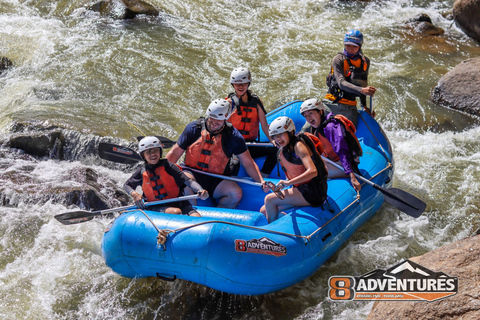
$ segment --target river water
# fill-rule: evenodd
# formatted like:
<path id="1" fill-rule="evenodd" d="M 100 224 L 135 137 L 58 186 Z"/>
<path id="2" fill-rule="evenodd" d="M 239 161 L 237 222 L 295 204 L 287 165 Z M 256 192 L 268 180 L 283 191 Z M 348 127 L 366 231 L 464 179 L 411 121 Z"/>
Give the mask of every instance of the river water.
<path id="1" fill-rule="evenodd" d="M 156 279 L 131 280 L 119 277 L 104 265 L 100 245 L 102 234 L 109 220 L 99 219 L 73 226 L 60 225 L 52 216 L 70 208 L 48 201 L 31 201 L 28 190 L 40 194 L 52 185 L 77 186 L 78 181 L 65 178 L 70 171 L 80 167 L 94 168 L 101 177 L 112 179 L 121 186 L 128 177 L 128 173 L 99 166 L 95 161 L 30 161 L 19 151 L 0 148 L 0 179 L 6 200 L 0 210 L 0 319 L 314 319 L 363 319 L 368 315 L 373 302 L 332 303 L 327 297 L 328 277 L 335 275 L 359 275 L 378 268 L 387 268 L 407 258 L 418 255 L 467 236 L 479 227 L 480 155 L 480 119 L 435 105 L 429 99 L 430 91 L 440 77 L 462 61 L 480 55 L 480 47 L 441 14 L 452 7 L 454 1 L 398 0 L 373 2 L 254 0 L 224 1 L 175 0 L 150 2 L 163 12 L 157 17 L 139 17 L 130 21 L 115 21 L 84 9 L 89 1 L 0 0 L 0 55 L 13 59 L 17 67 L 0 77 L 0 133 L 5 140 L 12 122 L 36 120 L 46 125 L 58 125 L 87 134 L 132 139 L 141 132 L 177 139 L 186 124 L 202 115 L 210 101 L 230 93 L 229 74 L 235 66 L 248 66 L 252 72 L 252 90 L 261 97 L 268 111 L 291 100 L 325 95 L 325 77 L 334 54 L 342 50 L 343 33 L 352 28 L 361 29 L 365 36 L 364 53 L 372 59 L 370 84 L 378 88 L 374 101 L 377 117 L 393 144 L 396 168 L 393 186 L 415 194 L 427 203 L 427 211 L 416 220 L 385 205 L 371 221 L 354 234 L 348 243 L 310 278 L 281 292 L 255 297 L 233 296 L 187 282 L 166 283 Z M 403 23 L 419 13 L 427 13 L 436 25 L 446 30 L 444 36 L 431 38 L 415 35 Z"/>

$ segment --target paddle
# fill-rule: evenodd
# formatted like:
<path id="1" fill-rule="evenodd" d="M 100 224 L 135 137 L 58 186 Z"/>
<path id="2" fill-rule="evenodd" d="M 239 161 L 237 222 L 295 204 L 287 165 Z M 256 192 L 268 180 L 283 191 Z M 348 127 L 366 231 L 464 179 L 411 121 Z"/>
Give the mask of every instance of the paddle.
<path id="1" fill-rule="evenodd" d="M 419 217 L 424 211 L 427 205 L 421 200 L 409 193 L 400 189 L 394 188 L 390 188 L 386 189 L 361 176 L 362 175 L 355 174 L 356 178 L 363 181 L 368 184 L 372 186 L 383 193 L 386 202 L 403 212 L 415 218 Z M 344 171 L 343 167 L 331 160 L 322 156 L 323 160 Z"/>
<path id="2" fill-rule="evenodd" d="M 127 164 L 134 164 L 139 162 L 143 160 L 139 154 L 135 151 L 127 147 L 123 147 L 121 146 L 108 143 L 100 143 L 98 147 L 99 156 L 103 159 L 115 162 Z"/>
<path id="3" fill-rule="evenodd" d="M 127 164 L 131 164 L 136 163 L 143 160 L 139 154 L 135 151 L 129 148 L 116 145 L 108 143 L 100 143 L 98 148 L 99 156 L 103 159 L 115 162 Z M 215 174 L 195 169 L 188 167 L 184 167 L 190 170 L 195 171 L 199 173 L 237 182 L 242 183 L 249 184 L 262 187 L 262 183 L 254 182 L 249 180 L 227 176 Z M 275 185 L 271 182 L 267 182 L 269 187 L 279 198 L 283 200 L 284 196 L 281 192 L 275 190 Z"/>
<path id="4" fill-rule="evenodd" d="M 158 138 L 165 148 L 169 148 L 173 146 L 176 142 L 166 137 L 160 136 L 154 136 Z M 247 142 L 246 145 L 249 146 L 267 147 L 271 147 L 275 146 L 271 143 L 269 142 Z M 139 141 L 145 137 L 143 136 L 138 136 L 137 139 Z"/>
<path id="5" fill-rule="evenodd" d="M 230 180 L 235 182 L 253 185 L 256 186 L 262 187 L 264 186 L 260 183 L 240 178 L 236 178 L 234 177 L 221 175 L 208 172 L 196 169 L 183 165 L 181 165 L 184 169 L 197 172 L 198 173 L 210 176 L 215 177 L 226 180 Z M 267 181 L 267 184 L 271 191 L 275 193 L 276 196 L 282 200 L 284 199 L 284 195 L 279 191 L 281 190 L 276 190 L 276 186 L 271 181 Z"/>
<path id="6" fill-rule="evenodd" d="M 78 211 L 68 212 L 56 215 L 55 214 L 55 218 L 60 222 L 65 225 L 69 225 L 81 223 L 92 220 L 95 216 L 134 209 L 138 209 L 137 205 L 130 205 L 132 206 L 127 206 L 109 209 L 90 212 L 91 211 Z M 145 202 L 145 206 L 150 206 L 169 203 L 173 202 L 182 201 L 193 199 L 198 199 L 200 195 L 196 194 L 194 195 L 184 196 L 180 197 L 157 201 Z"/>

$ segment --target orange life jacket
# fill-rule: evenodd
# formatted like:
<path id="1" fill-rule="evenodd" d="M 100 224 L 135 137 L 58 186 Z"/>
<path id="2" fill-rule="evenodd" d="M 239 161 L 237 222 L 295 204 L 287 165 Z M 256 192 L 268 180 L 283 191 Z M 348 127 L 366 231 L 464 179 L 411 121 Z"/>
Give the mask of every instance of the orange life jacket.
<path id="1" fill-rule="evenodd" d="M 343 104 L 356 106 L 356 97 L 360 96 L 340 89 L 338 84 L 337 79 L 335 79 L 333 66 L 331 66 L 331 71 L 327 76 L 327 80 L 328 92 L 325 98 L 329 100 Z M 349 59 L 344 56 L 343 65 L 344 76 L 347 81 L 354 84 L 358 81 L 362 81 L 366 82 L 368 75 L 368 64 L 364 60 L 363 55 L 360 59 L 354 60 Z"/>
<path id="2" fill-rule="evenodd" d="M 224 174 L 230 160 L 224 152 L 222 144 L 222 132 L 212 136 L 206 129 L 205 124 L 205 119 L 201 118 L 199 121 L 202 128 L 200 137 L 192 144 L 188 147 L 186 151 L 185 164 L 190 167 L 217 174 Z"/>
<path id="3" fill-rule="evenodd" d="M 287 178 L 291 180 L 297 177 L 305 172 L 306 168 L 300 158 L 293 153 L 291 153 L 285 148 L 281 148 L 277 155 L 278 160 Z M 317 176 L 328 175 L 328 172 L 325 165 L 321 159 L 320 156 L 324 151 L 321 141 L 317 137 L 312 134 L 308 133 L 302 133 L 298 135 L 299 141 L 303 141 L 309 150 L 312 151 L 312 159 L 316 167 L 317 171 Z M 308 183 L 312 180 L 310 180 L 293 185 L 297 187 L 300 185 Z"/>
<path id="4" fill-rule="evenodd" d="M 228 120 L 241 134 L 245 140 L 249 141 L 253 141 L 258 138 L 259 130 L 259 125 L 258 104 L 263 105 L 261 101 L 257 96 L 253 95 L 249 95 L 249 102 L 245 105 L 240 98 L 239 101 L 240 105 L 237 105 L 231 116 Z M 229 98 L 233 99 L 234 94 L 230 94 Z"/>
<path id="5" fill-rule="evenodd" d="M 164 166 L 160 166 L 155 169 L 153 173 L 147 170 L 143 171 L 143 176 L 142 189 L 145 196 L 149 202 L 152 201 L 163 200 L 178 197 L 180 193 L 180 189 L 177 184 L 175 180 L 171 175 L 167 173 Z"/>

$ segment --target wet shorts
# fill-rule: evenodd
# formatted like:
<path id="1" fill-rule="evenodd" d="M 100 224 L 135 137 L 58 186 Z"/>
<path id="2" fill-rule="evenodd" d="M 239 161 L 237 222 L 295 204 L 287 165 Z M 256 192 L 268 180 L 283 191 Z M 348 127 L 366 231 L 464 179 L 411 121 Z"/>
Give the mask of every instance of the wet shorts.
<path id="1" fill-rule="evenodd" d="M 189 201 L 180 201 L 178 202 L 173 202 L 163 205 L 157 205 L 148 207 L 147 209 L 150 210 L 163 213 L 165 212 L 167 208 L 173 207 L 181 209 L 183 215 L 190 215 L 198 211 L 191 205 Z"/>
<path id="2" fill-rule="evenodd" d="M 316 207 L 321 206 L 324 202 L 327 196 L 327 179 L 314 179 L 308 183 L 299 185 L 297 188 L 300 192 L 304 198 L 311 206 Z"/>
<path id="3" fill-rule="evenodd" d="M 184 171 L 189 172 L 193 175 L 197 183 L 199 183 L 202 187 L 204 189 L 208 191 L 210 197 L 214 198 L 213 197 L 214 192 L 217 187 L 217 186 L 224 180 L 219 178 L 210 176 L 193 171 L 189 171 L 188 168 L 184 168 Z"/>

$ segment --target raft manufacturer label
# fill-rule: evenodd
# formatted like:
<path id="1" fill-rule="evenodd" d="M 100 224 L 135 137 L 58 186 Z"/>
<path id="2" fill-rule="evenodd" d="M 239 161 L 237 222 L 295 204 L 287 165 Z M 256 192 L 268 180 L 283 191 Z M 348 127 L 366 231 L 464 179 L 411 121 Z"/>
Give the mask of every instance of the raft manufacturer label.
<path id="1" fill-rule="evenodd" d="M 255 253 L 268 255 L 272 255 L 277 257 L 286 255 L 287 253 L 286 247 L 267 238 L 265 237 L 259 239 L 245 240 L 235 239 L 235 250 L 239 252 Z"/>
<path id="2" fill-rule="evenodd" d="M 449 276 L 442 272 L 434 272 L 424 267 L 409 260 L 406 260 L 386 270 L 378 269 L 358 277 L 344 276 L 334 276 L 329 278 L 329 298 L 334 301 L 364 300 L 403 301 L 433 301 L 449 297 L 458 293 L 458 278 Z"/>
<path id="3" fill-rule="evenodd" d="M 112 149 L 114 152 L 121 153 L 129 155 L 132 155 L 133 154 L 130 150 L 122 148 L 113 147 L 113 149 Z"/>

